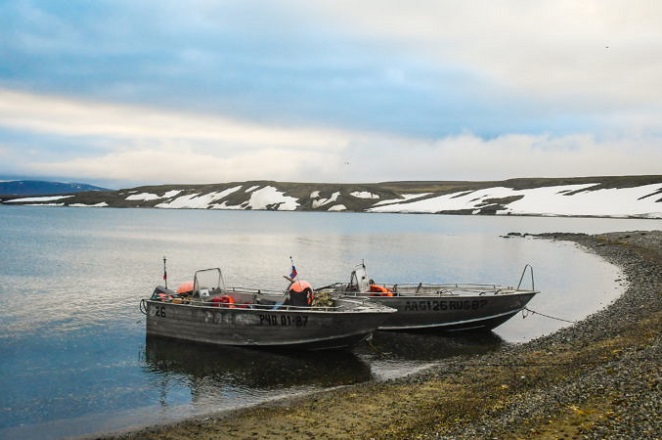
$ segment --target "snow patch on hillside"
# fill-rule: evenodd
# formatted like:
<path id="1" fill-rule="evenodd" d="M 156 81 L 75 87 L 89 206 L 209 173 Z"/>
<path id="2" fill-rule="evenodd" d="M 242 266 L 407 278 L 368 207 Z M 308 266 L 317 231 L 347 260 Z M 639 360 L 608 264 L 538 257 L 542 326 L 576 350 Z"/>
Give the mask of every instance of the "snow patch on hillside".
<path id="1" fill-rule="evenodd" d="M 276 204 L 278 210 L 295 210 L 299 206 L 298 199 L 293 197 L 287 196 L 276 188 L 271 186 L 268 186 L 252 192 L 248 205 L 252 209 L 258 210 L 267 209 L 272 209 Z"/>
<path id="2" fill-rule="evenodd" d="M 371 193 L 372 192 L 362 191 L 355 191 L 350 193 L 350 195 L 356 198 L 367 199 L 379 199 L 380 197 L 379 195 Z"/>
<path id="3" fill-rule="evenodd" d="M 8 200 L 4 203 L 38 203 L 41 205 L 42 203 L 55 201 L 70 198 L 75 196 L 72 195 L 61 195 L 57 196 L 50 196 L 30 197 Z"/>
<path id="4" fill-rule="evenodd" d="M 71 204 L 67 206 L 74 207 L 84 207 L 82 208 L 91 207 L 96 207 L 101 208 L 110 206 L 105 202 L 100 202 L 96 204 L 83 204 L 81 203 Z"/>
<path id="5" fill-rule="evenodd" d="M 238 186 L 218 192 L 213 192 L 205 194 L 192 194 L 181 196 L 167 202 L 160 203 L 154 206 L 157 208 L 184 209 L 206 209 L 212 207 L 213 202 L 220 200 L 237 191 L 242 187 Z M 174 190 L 168 192 L 164 198 L 171 193 L 170 197 L 176 196 L 183 191 L 179 190 Z"/>
<path id="6" fill-rule="evenodd" d="M 145 193 L 133 194 L 127 197 L 126 196 L 126 200 L 131 201 L 148 201 L 162 199 L 168 199 L 174 197 L 183 191 L 181 190 L 172 190 L 167 192 L 162 196 L 152 193 Z"/>
<path id="7" fill-rule="evenodd" d="M 340 192 L 337 192 L 333 193 L 331 197 L 327 198 L 319 198 L 319 191 L 317 191 L 317 195 L 316 200 L 312 200 L 312 208 L 315 209 L 333 202 L 337 201 L 338 197 L 340 196 Z"/>
<path id="8" fill-rule="evenodd" d="M 131 201 L 148 201 L 160 199 L 163 197 L 150 193 L 141 193 L 139 194 L 134 194 L 127 197 L 126 196 L 126 200 Z"/>
<path id="9" fill-rule="evenodd" d="M 519 190 L 503 187 L 495 187 L 472 191 L 447 194 L 422 200 L 396 203 L 380 206 L 379 203 L 366 211 L 370 212 L 413 213 L 434 213 L 448 211 L 471 211 L 476 214 L 481 209 L 502 199 L 521 197 L 520 199 L 507 203 L 505 208 L 496 212 L 500 214 L 575 216 L 595 216 L 618 217 L 638 216 L 650 218 L 662 218 L 662 205 L 654 201 L 660 198 L 651 196 L 662 189 L 662 185 L 656 184 L 631 188 L 585 191 L 598 184 L 584 184 L 582 185 L 570 185 Z"/>
<path id="10" fill-rule="evenodd" d="M 662 186 L 657 184 L 632 188 L 614 189 L 602 189 L 591 191 L 585 191 L 570 195 L 566 195 L 550 192 L 548 188 L 543 188 L 521 191 L 526 195 L 523 199 L 510 203 L 506 209 L 499 213 L 522 214 L 530 214 L 572 216 L 578 215 L 593 216 L 626 217 L 635 214 L 639 216 L 653 218 L 662 218 L 662 205 L 654 201 L 662 196 L 650 197 L 654 193 L 660 190 Z"/>
<path id="11" fill-rule="evenodd" d="M 378 202 L 373 206 L 378 206 L 396 203 L 406 202 L 407 201 L 417 199 L 431 195 L 433 193 L 421 193 L 417 194 L 402 194 L 400 199 L 395 199 L 383 200 Z"/>

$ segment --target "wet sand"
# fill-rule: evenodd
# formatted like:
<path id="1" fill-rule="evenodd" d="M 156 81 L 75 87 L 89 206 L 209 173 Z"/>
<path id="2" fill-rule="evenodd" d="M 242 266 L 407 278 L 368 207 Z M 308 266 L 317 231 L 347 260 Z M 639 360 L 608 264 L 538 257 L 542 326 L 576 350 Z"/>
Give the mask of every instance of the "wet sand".
<path id="1" fill-rule="evenodd" d="M 580 234 L 541 234 L 537 239 L 568 240 L 622 268 L 629 284 L 623 295 L 608 307 L 578 323 L 548 336 L 483 355 L 445 359 L 426 371 L 394 380 L 346 386 L 309 395 L 262 404 L 257 406 L 114 435 L 92 438 L 117 439 L 412 439 L 625 438 L 662 439 L 662 348 L 662 231 L 613 233 L 591 236 Z"/>

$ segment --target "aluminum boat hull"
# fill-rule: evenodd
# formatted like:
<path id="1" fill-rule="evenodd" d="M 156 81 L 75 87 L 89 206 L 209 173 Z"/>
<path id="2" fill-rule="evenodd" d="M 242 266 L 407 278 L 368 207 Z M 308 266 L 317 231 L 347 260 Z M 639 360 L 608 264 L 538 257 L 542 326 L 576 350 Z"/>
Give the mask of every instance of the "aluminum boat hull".
<path id="1" fill-rule="evenodd" d="M 381 330 L 418 330 L 433 329 L 449 331 L 491 330 L 500 325 L 522 310 L 535 295 L 537 291 L 518 292 L 487 295 L 459 296 L 388 296 L 370 297 L 374 301 L 397 310 L 397 313 L 391 315 L 377 328 Z"/>
<path id="2" fill-rule="evenodd" d="M 345 311 L 310 308 L 276 310 L 261 308 L 232 308 L 190 304 L 179 304 L 154 300 L 144 300 L 147 335 L 158 336 L 218 345 L 305 350 L 320 350 L 349 348 L 359 343 L 372 334 L 394 310 L 374 304 L 349 308 Z M 336 299 L 340 303 L 348 300 Z"/>

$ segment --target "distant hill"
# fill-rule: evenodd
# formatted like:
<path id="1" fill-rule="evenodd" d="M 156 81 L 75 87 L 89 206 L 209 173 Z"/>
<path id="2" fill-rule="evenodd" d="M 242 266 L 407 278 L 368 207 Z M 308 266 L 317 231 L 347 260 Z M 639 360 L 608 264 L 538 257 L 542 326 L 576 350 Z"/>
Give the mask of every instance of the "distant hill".
<path id="1" fill-rule="evenodd" d="M 82 183 L 64 183 L 47 181 L 29 180 L 19 180 L 15 181 L 0 181 L 0 197 L 31 196 L 44 195 L 69 194 L 87 191 L 107 191 L 107 189 L 94 186 Z"/>
<path id="2" fill-rule="evenodd" d="M 251 210 L 387 213 L 407 213 L 491 215 L 569 216 L 662 219 L 662 175 L 647 176 L 608 176 L 565 178 L 521 178 L 502 181 L 478 182 L 444 181 L 394 182 L 356 184 L 298 183 L 267 181 L 234 182 L 204 185 L 176 185 L 146 186 L 116 191 L 89 191 L 72 193 L 71 188 L 56 195 L 5 200 L 5 204 L 19 204 L 91 207 L 132 207 L 170 209 Z"/>

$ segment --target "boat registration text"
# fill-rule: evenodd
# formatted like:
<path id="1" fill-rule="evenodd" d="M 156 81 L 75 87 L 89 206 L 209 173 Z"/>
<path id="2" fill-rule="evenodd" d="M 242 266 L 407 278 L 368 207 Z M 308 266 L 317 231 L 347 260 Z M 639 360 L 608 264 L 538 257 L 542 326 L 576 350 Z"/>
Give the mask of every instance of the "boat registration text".
<path id="1" fill-rule="evenodd" d="M 430 300 L 406 301 L 404 305 L 403 311 L 435 311 L 458 310 L 478 310 L 483 308 L 487 304 L 487 300 L 483 299 L 478 299 L 474 300 Z"/>
<path id="2" fill-rule="evenodd" d="M 292 316 L 286 315 L 261 314 L 259 317 L 260 319 L 260 325 L 277 326 L 289 326 L 304 327 L 307 325 L 308 317 L 309 316 L 303 315 Z"/>

